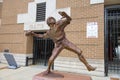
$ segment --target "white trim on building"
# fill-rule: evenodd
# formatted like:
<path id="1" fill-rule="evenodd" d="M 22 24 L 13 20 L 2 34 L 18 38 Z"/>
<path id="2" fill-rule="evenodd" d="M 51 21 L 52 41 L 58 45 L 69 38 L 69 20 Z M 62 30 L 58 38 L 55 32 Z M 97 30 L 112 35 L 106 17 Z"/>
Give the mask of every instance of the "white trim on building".
<path id="1" fill-rule="evenodd" d="M 56 9 L 56 0 L 52 0 L 52 2 L 51 4 L 51 0 L 35 0 L 34 2 L 30 2 L 28 5 L 28 13 L 20 14 L 18 14 L 17 21 L 17 23 L 24 23 L 24 30 L 30 30 L 39 31 L 48 30 L 49 28 L 46 23 L 46 21 L 38 22 L 36 22 L 36 12 L 37 4 L 40 3 L 46 2 L 46 15 L 45 19 L 46 19 L 50 16 L 52 16 L 56 18 L 57 21 L 59 17 L 60 19 L 60 17 L 57 12 L 60 11 L 64 11 L 68 13 L 70 16 L 70 7 L 66 8 L 58 9 Z"/>
<path id="2" fill-rule="evenodd" d="M 104 0 L 90 0 L 90 4 L 95 4 L 104 3 Z"/>

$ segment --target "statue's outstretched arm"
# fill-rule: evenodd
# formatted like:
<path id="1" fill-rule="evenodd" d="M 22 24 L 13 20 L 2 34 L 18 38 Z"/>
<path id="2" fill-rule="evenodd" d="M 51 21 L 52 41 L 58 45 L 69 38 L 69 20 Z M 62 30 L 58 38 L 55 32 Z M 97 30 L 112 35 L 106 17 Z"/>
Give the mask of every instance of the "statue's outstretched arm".
<path id="1" fill-rule="evenodd" d="M 37 37 L 43 38 L 43 34 L 37 34 L 33 32 L 31 32 L 31 35 Z"/>
<path id="2" fill-rule="evenodd" d="M 47 33 L 41 34 L 37 34 L 32 31 L 27 31 L 26 34 L 26 36 L 30 36 L 29 35 L 41 38 L 46 38 L 47 37 Z"/>

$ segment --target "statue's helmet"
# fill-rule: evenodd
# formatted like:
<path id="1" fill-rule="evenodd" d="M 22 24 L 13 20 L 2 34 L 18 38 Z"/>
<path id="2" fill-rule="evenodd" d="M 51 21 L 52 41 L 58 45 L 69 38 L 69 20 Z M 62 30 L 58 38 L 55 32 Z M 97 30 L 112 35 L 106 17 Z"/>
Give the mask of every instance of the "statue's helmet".
<path id="1" fill-rule="evenodd" d="M 47 20 L 48 27 L 50 24 L 55 24 L 56 22 L 55 18 L 53 17 L 48 17 Z"/>

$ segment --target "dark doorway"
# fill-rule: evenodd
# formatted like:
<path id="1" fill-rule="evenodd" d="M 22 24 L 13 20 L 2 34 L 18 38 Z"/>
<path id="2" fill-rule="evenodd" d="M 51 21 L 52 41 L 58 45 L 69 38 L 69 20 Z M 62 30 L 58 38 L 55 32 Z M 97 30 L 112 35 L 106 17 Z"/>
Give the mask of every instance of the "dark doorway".
<path id="1" fill-rule="evenodd" d="M 53 47 L 54 49 L 54 44 L 52 40 L 47 38 L 47 39 L 40 38 L 36 37 L 33 37 L 33 64 L 40 64 L 47 65 L 48 60 L 52 53 Z M 41 32 L 37 32 L 37 34 L 44 34 Z"/>
<path id="2" fill-rule="evenodd" d="M 107 7 L 105 9 L 105 74 L 108 75 L 108 73 L 112 72 L 111 71 L 116 73 L 120 73 L 120 7 L 118 4 L 117 6 L 113 6 Z"/>

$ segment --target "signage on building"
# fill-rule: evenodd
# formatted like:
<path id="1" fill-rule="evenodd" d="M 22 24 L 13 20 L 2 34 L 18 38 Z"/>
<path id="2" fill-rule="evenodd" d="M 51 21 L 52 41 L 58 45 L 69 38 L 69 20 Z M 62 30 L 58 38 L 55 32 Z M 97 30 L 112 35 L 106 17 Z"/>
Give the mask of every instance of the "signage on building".
<path id="1" fill-rule="evenodd" d="M 85 29 L 87 29 L 86 33 L 86 37 L 89 38 L 98 38 L 98 23 L 96 22 L 87 22 L 87 28 Z"/>
<path id="2" fill-rule="evenodd" d="M 47 24 L 44 22 L 34 22 L 32 23 L 24 23 L 24 30 L 48 30 L 49 29 L 49 25 L 48 27 Z"/>

